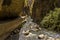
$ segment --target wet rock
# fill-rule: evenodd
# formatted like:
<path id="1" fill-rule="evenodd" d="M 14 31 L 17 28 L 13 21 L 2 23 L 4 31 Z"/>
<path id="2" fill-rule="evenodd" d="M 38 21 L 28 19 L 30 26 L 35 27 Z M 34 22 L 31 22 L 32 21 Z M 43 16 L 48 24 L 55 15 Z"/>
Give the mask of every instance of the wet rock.
<path id="1" fill-rule="evenodd" d="M 25 18 L 27 16 L 21 16 L 21 18 Z"/>
<path id="2" fill-rule="evenodd" d="M 30 33 L 28 33 L 30 34 L 25 37 L 31 37 L 36 36 L 36 34 Z"/>
<path id="3" fill-rule="evenodd" d="M 38 26 L 40 25 L 34 24 L 34 26 L 30 26 L 31 30 L 34 31 L 38 31 L 42 29 Z"/>
<path id="4" fill-rule="evenodd" d="M 57 38 L 56 40 L 60 40 L 60 39 Z"/>
<path id="5" fill-rule="evenodd" d="M 31 30 L 29 30 L 21 32 L 25 35 L 28 35 L 30 31 Z"/>
<path id="6" fill-rule="evenodd" d="M 46 40 L 55 40 L 55 38 L 50 37 Z"/>
<path id="7" fill-rule="evenodd" d="M 42 29 L 38 26 L 40 25 L 35 25 L 36 30 L 37 29 L 41 29 L 40 30 Z"/>
<path id="8" fill-rule="evenodd" d="M 29 16 L 26 15 L 22 16 L 24 15 L 20 15 L 21 18 L 27 18 Z"/>
<path id="9" fill-rule="evenodd" d="M 17 29 L 13 32 L 18 33 L 21 31 Z"/>
<path id="10" fill-rule="evenodd" d="M 31 31 L 33 31 L 37 32 L 39 29 L 31 29 Z"/>
<path id="11" fill-rule="evenodd" d="M 38 39 L 43 39 L 45 35 L 44 34 L 40 34 L 39 36 L 38 34 Z"/>
<path id="12" fill-rule="evenodd" d="M 44 40 L 47 40 L 48 38 L 47 34 L 46 36 L 45 34 Z"/>
<path id="13" fill-rule="evenodd" d="M 19 40 L 26 40 L 27 39 L 27 40 L 55 40 L 55 38 L 52 37 L 52 38 L 50 37 L 52 35 L 52 33 L 50 34 L 46 30 L 43 30 L 44 29 L 39 27 L 37 24 L 31 21 L 31 18 L 27 18 L 28 20 L 26 20 L 26 23 L 23 25 L 23 28 L 22 27 L 20 32 L 20 37 L 19 37 Z M 24 35 L 25 33 L 27 33 L 27 35 Z M 39 30 L 39 31 L 36 31 L 36 30 Z M 23 34 L 21 32 L 23 31 Z M 27 31 L 25 31 L 26 29 Z M 39 34 L 41 34 L 39 35 Z M 41 29 L 41 30 L 40 30 Z M 24 30 L 24 31 L 23 30 Z"/>

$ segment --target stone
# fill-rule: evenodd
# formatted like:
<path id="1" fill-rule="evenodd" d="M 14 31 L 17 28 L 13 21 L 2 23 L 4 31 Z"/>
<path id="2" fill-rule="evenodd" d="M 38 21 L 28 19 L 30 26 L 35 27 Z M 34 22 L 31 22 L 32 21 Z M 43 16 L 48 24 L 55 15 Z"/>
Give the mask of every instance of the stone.
<path id="1" fill-rule="evenodd" d="M 55 38 L 50 37 L 46 40 L 55 40 Z"/>
<path id="2" fill-rule="evenodd" d="M 21 32 L 25 35 L 28 35 L 29 34 L 29 30 Z"/>
<path id="3" fill-rule="evenodd" d="M 57 38 L 56 40 L 60 40 L 60 39 Z"/>
<path id="4" fill-rule="evenodd" d="M 48 38 L 47 34 L 46 36 L 45 34 L 44 40 L 47 40 Z"/>
<path id="5" fill-rule="evenodd" d="M 39 30 L 40 29 L 31 29 L 32 31 L 36 31 L 35 32 Z"/>
<path id="6" fill-rule="evenodd" d="M 30 33 L 28 33 L 30 34 L 25 37 L 32 37 L 36 36 L 36 34 Z"/>
<path id="7" fill-rule="evenodd" d="M 10 18 L 15 17 L 20 16 L 18 15 L 22 12 L 24 0 L 20 1 L 22 0 L 1 0 L 0 1 L 1 5 L 0 3 L 0 19 L 4 19 L 4 17 L 8 18 L 12 17 Z M 7 5 L 9 3 L 9 2 L 10 1 L 11 1 L 9 6 Z M 6 4 L 6 5 L 3 5 L 5 2 Z M 8 1 L 8 2 L 7 4 L 7 1 Z"/>
<path id="8" fill-rule="evenodd" d="M 38 39 L 43 39 L 45 35 L 44 34 L 40 34 L 39 36 L 38 34 Z"/>

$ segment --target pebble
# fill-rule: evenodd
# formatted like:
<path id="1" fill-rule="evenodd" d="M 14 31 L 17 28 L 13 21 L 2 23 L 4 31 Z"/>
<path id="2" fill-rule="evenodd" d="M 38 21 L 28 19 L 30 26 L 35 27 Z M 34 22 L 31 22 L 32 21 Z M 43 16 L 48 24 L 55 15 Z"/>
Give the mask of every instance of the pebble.
<path id="1" fill-rule="evenodd" d="M 32 26 L 30 26 L 31 30 L 36 32 L 37 31 L 41 30 L 42 29 L 38 27 L 40 26 L 35 25 L 34 27 Z"/>
<path id="2" fill-rule="evenodd" d="M 31 29 L 32 31 L 36 31 L 35 32 L 39 30 L 40 29 Z"/>
<path id="3" fill-rule="evenodd" d="M 13 32 L 18 33 L 21 31 L 17 29 Z"/>
<path id="4" fill-rule="evenodd" d="M 30 33 L 28 33 L 30 34 L 25 37 L 32 37 L 36 36 L 36 34 Z"/>
<path id="5" fill-rule="evenodd" d="M 56 39 L 52 37 L 48 37 L 48 39 L 46 40 L 54 40 Z"/>
<path id="6" fill-rule="evenodd" d="M 45 34 L 44 40 L 47 40 L 48 38 L 47 34 L 46 36 Z"/>
<path id="7" fill-rule="evenodd" d="M 26 31 L 21 32 L 25 35 L 28 35 L 30 31 L 28 30 Z"/>
<path id="8" fill-rule="evenodd" d="M 38 39 L 43 39 L 45 35 L 44 34 L 40 34 L 39 36 L 38 34 Z"/>
<path id="9" fill-rule="evenodd" d="M 22 18 L 26 18 L 28 16 L 26 15 L 24 16 L 19 16 Z"/>
<path id="10" fill-rule="evenodd" d="M 60 40 L 60 39 L 57 38 L 56 40 Z"/>

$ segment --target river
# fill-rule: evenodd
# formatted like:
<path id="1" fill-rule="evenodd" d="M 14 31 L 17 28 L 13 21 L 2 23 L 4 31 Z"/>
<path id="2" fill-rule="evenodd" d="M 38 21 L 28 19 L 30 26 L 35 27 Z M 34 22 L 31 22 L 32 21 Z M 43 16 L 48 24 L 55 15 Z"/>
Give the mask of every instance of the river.
<path id="1" fill-rule="evenodd" d="M 56 33 L 51 31 L 49 31 L 43 28 L 41 28 L 41 30 L 38 30 L 38 31 L 33 31 L 33 30 L 37 30 L 34 27 L 37 26 L 38 27 L 39 25 L 33 22 L 33 19 L 32 20 L 30 16 L 26 18 L 26 22 L 21 29 L 19 34 L 19 40 L 40 40 L 38 38 L 36 38 L 39 34 L 44 34 L 44 35 L 47 35 L 48 37 L 52 37 L 52 38 L 60 38 L 60 34 L 59 33 Z M 32 34 L 37 35 L 33 37 L 30 34 L 31 37 L 27 37 L 23 34 L 23 31 L 27 31 L 27 30 L 30 30 L 30 33 L 32 33 Z M 31 27 L 33 27 L 31 28 Z M 32 29 L 34 29 L 32 30 Z"/>

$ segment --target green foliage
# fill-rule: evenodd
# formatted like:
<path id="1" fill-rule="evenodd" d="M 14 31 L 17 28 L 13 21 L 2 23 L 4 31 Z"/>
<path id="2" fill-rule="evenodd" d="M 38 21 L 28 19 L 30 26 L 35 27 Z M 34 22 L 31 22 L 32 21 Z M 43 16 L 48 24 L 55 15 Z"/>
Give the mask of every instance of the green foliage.
<path id="1" fill-rule="evenodd" d="M 40 24 L 41 24 L 42 27 L 47 29 L 50 30 L 58 31 L 59 33 L 60 29 L 60 8 L 55 8 L 55 10 L 54 11 L 50 11 L 50 13 L 46 15 L 43 19 Z"/>

